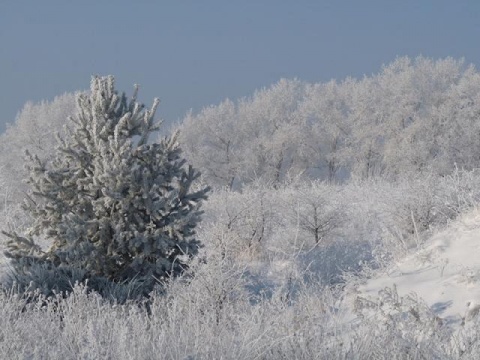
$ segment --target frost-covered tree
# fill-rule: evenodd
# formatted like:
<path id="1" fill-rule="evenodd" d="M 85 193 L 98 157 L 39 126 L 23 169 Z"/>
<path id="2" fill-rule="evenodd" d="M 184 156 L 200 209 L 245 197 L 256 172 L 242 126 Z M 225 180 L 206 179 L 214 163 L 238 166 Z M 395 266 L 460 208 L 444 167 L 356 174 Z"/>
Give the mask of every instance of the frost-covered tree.
<path id="1" fill-rule="evenodd" d="M 318 182 L 311 182 L 313 183 L 301 186 L 297 189 L 287 191 L 286 201 L 288 209 L 286 214 L 292 225 L 297 227 L 301 231 L 300 235 L 307 239 L 311 239 L 310 244 L 319 245 L 331 241 L 332 234 L 342 223 L 343 217 L 341 205 L 335 200 L 341 196 L 338 194 L 338 189 L 333 186 Z"/>
<path id="2" fill-rule="evenodd" d="M 302 135 L 301 152 L 307 171 L 311 178 L 324 178 L 330 181 L 338 180 L 339 174 L 344 166 L 345 143 L 350 133 L 350 124 L 348 124 L 348 117 L 351 111 L 349 102 L 352 91 L 351 89 L 355 84 L 354 80 L 348 79 L 342 83 L 331 81 L 325 84 L 320 83 L 309 86 L 307 90 L 299 111 L 302 122 Z"/>
<path id="3" fill-rule="evenodd" d="M 453 162 L 447 163 L 442 155 L 446 152 L 450 153 L 450 148 L 442 142 L 446 138 L 451 139 L 458 146 L 465 142 L 464 135 L 458 133 L 450 134 L 450 130 L 456 127 L 456 109 L 463 100 L 467 100 L 476 92 L 470 93 L 470 88 L 463 99 L 458 98 L 459 82 L 468 83 L 474 78 L 475 72 L 466 68 L 463 61 L 450 58 L 436 60 L 420 57 L 412 60 L 406 57 L 398 59 L 387 66 L 383 67 L 382 72 L 376 76 L 377 91 L 380 95 L 376 106 L 383 119 L 382 131 L 384 138 L 383 161 L 386 172 L 390 177 L 398 178 L 402 176 L 411 177 L 414 173 L 430 171 L 444 175 L 452 172 L 454 168 Z M 463 162 L 460 158 L 459 165 Z"/>
<path id="4" fill-rule="evenodd" d="M 239 104 L 239 119 L 243 120 L 238 124 L 247 141 L 244 148 L 245 164 L 243 168 L 245 183 L 259 180 L 277 187 L 289 179 L 303 173 L 305 169 L 300 156 L 302 137 L 300 120 L 298 114 L 299 105 L 303 98 L 306 88 L 306 84 L 296 79 L 290 80 L 282 79 L 270 87 L 256 91 L 250 99 L 244 99 Z"/>
<path id="5" fill-rule="evenodd" d="M 480 75 L 471 65 L 462 75 L 458 82 L 450 87 L 443 102 L 433 110 L 430 123 L 430 141 L 427 145 L 431 153 L 436 155 L 432 162 L 440 175 L 452 174 L 452 169 L 458 168 L 471 170 L 479 167 L 480 161 L 480 124 L 478 120 L 480 115 Z"/>
<path id="6" fill-rule="evenodd" d="M 179 139 L 186 156 L 191 163 L 202 169 L 202 178 L 212 186 L 234 188 L 236 178 L 238 178 L 243 164 L 245 140 L 242 136 L 238 122 L 238 117 L 234 103 L 227 99 L 217 106 L 210 106 L 203 109 L 198 115 L 194 115 L 190 111 L 186 116 L 179 128 L 180 132 Z"/>
<path id="7" fill-rule="evenodd" d="M 53 161 L 42 161 L 35 155 L 30 155 L 28 184 L 34 189 L 24 206 L 34 219 L 33 223 L 24 236 L 9 232 L 8 249 L 5 254 L 11 258 L 15 274 L 22 276 L 38 269 L 38 265 L 64 273 L 81 271 L 86 279 L 104 279 L 109 282 L 117 283 L 136 279 L 145 291 L 151 290 L 158 279 L 180 274 L 189 256 L 196 254 L 199 244 L 193 236 L 201 214 L 199 208 L 201 200 L 206 199 L 207 188 L 192 192 L 191 185 L 200 174 L 191 167 L 187 167 L 177 144 L 177 134 L 167 137 L 156 143 L 148 143 L 148 136 L 160 126 L 153 119 L 159 100 L 155 100 L 151 109 L 147 110 L 136 100 L 137 87 L 131 100 L 114 90 L 114 77 L 92 77 L 90 93 L 77 95 L 77 114 L 70 119 L 70 126 L 65 137 L 60 139 Z M 34 240 L 43 236 L 52 241 L 51 247 L 44 252 Z"/>
<path id="8" fill-rule="evenodd" d="M 3 184 L 2 192 L 6 195 L 6 200 L 0 206 L 8 206 L 9 210 L 21 203 L 28 186 L 21 181 L 29 175 L 24 166 L 24 154 L 26 150 L 36 154 L 42 160 L 51 159 L 54 153 L 55 133 L 59 133 L 63 137 L 63 127 L 66 123 L 67 119 L 75 110 L 75 93 L 66 93 L 56 97 L 51 101 L 42 101 L 38 103 L 27 102 L 18 114 L 14 123 L 10 124 L 5 132 L 0 135 L 0 178 Z"/>

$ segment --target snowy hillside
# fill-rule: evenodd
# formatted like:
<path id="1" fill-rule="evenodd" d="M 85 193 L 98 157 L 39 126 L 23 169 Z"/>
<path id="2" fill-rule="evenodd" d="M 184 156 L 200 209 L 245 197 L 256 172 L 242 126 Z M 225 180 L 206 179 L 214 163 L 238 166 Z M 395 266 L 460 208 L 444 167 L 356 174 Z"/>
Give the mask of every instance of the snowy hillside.
<path id="1" fill-rule="evenodd" d="M 480 209 L 475 209 L 456 220 L 446 229 L 433 236 L 421 250 L 394 264 L 385 275 L 368 280 L 357 289 L 361 297 L 373 299 L 385 288 L 396 288 L 398 295 L 402 296 L 410 294 L 415 294 L 425 302 L 444 324 L 459 325 L 464 321 L 468 322 L 476 316 L 480 308 Z"/>

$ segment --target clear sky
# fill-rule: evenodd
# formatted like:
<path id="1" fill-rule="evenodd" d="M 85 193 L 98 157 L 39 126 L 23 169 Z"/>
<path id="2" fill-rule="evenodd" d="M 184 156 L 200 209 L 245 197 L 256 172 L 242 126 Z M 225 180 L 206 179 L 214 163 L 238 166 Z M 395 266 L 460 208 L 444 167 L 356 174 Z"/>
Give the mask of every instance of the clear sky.
<path id="1" fill-rule="evenodd" d="M 232 99 L 251 94 L 255 89 L 270 85 L 283 77 L 300 79 L 312 82 L 363 76 L 378 72 L 382 64 L 392 62 L 398 55 L 465 58 L 466 62 L 480 66 L 480 1 L 476 0 L 364 0 L 360 1 L 286 0 L 164 0 L 76 0 L 0 0 L 0 131 L 4 131 L 5 123 L 14 121 L 16 114 L 26 101 L 51 100 L 55 95 L 88 88 L 91 74 L 115 74 L 118 89 L 130 94 L 134 82 L 142 85 L 139 99 L 149 105 L 155 95 L 163 101 L 157 113 L 169 123 L 180 119 L 191 107 L 195 112 L 210 104 L 215 104 L 228 97 Z"/>

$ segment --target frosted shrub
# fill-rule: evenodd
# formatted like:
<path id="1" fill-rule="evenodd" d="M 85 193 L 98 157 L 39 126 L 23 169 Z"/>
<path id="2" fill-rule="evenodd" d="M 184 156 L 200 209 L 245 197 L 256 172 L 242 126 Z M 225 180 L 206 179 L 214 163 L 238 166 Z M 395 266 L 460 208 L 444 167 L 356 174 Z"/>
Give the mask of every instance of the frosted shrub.
<path id="1" fill-rule="evenodd" d="M 361 327 L 368 328 L 377 338 L 377 343 L 374 352 L 378 358 L 386 358 L 387 350 L 394 353 L 401 358 L 431 358 L 435 359 L 458 358 L 454 356 L 455 350 L 450 343 L 453 338 L 453 330 L 445 324 L 415 293 L 400 296 L 395 286 L 385 288 L 379 292 L 378 296 L 371 298 L 357 297 L 355 303 L 355 311 L 363 323 Z"/>
<path id="2" fill-rule="evenodd" d="M 323 244 L 332 240 L 336 230 L 342 226 L 342 222 L 345 221 L 339 194 L 340 187 L 330 185 L 320 182 L 311 182 L 295 188 L 286 188 L 283 195 L 284 203 L 284 212 L 290 222 L 290 226 L 298 228 L 299 236 L 307 240 L 309 246 L 311 246 Z"/>
<path id="3" fill-rule="evenodd" d="M 440 177 L 433 175 L 424 174 L 424 176 L 411 179 L 405 179 L 396 183 L 389 184 L 385 180 L 380 188 L 382 192 L 379 203 L 384 205 L 379 207 L 383 221 L 385 233 L 384 237 L 386 241 L 390 238 L 398 244 L 398 254 L 402 255 L 413 247 L 420 247 L 423 243 L 434 230 L 445 226 L 460 214 L 476 206 L 480 198 L 480 177 L 477 171 L 463 171 L 456 169 L 451 175 Z"/>
<path id="4" fill-rule="evenodd" d="M 222 252 L 231 256 L 239 256 L 245 259 L 253 259 L 264 253 L 266 245 L 283 221 L 281 212 L 278 208 L 278 195 L 276 191 L 265 187 L 248 187 L 241 193 L 225 190 L 217 190 L 210 197 L 204 208 L 205 214 L 201 232 L 203 237 L 209 239 L 210 247 L 214 252 Z M 208 235 L 203 234 L 208 231 Z"/>
<path id="5" fill-rule="evenodd" d="M 438 212 L 442 214 L 444 218 L 451 219 L 468 210 L 477 206 L 480 201 L 480 173 L 478 169 L 469 171 L 461 170 L 456 167 L 452 174 L 446 176 L 440 179 L 438 186 L 438 190 L 435 196 L 438 207 Z"/>
<path id="6" fill-rule="evenodd" d="M 347 204 L 348 224 L 341 229 L 344 237 L 348 234 L 367 241 L 373 245 L 373 249 L 380 262 L 388 262 L 392 256 L 397 258 L 403 256 L 413 248 L 421 247 L 433 230 L 446 225 L 448 221 L 455 218 L 460 211 L 458 205 L 453 204 L 452 197 L 456 197 L 455 193 L 464 191 L 452 186 L 449 178 L 439 178 L 427 175 L 421 178 L 404 179 L 396 182 L 390 182 L 380 178 L 364 181 L 352 182 L 343 186 L 342 194 L 343 200 Z M 467 208 L 462 205 L 462 210 Z M 471 179 L 465 182 L 475 181 Z"/>
<path id="7" fill-rule="evenodd" d="M 147 294 L 160 279 L 180 274 L 191 256 L 195 255 L 199 245 L 194 236 L 201 212 L 199 208 L 200 201 L 206 198 L 207 188 L 191 192 L 190 187 L 199 175 L 192 167 L 186 167 L 174 135 L 155 143 L 148 144 L 149 135 L 160 127 L 154 121 L 154 114 L 159 101 L 155 100 L 151 110 L 144 110 L 144 106 L 136 101 L 136 92 L 130 101 L 114 89 L 114 77 L 93 77 L 90 94 L 78 94 L 77 114 L 70 119 L 70 128 L 64 139 L 60 140 L 53 161 L 43 161 L 35 155 L 30 155 L 28 182 L 32 189 L 24 208 L 35 220 L 23 236 L 14 232 L 4 233 L 10 238 L 6 254 L 11 260 L 13 271 L 5 284 L 15 281 L 26 289 L 30 284 L 29 278 L 47 293 L 55 284 L 55 278 L 68 278 L 73 274 L 83 273 L 82 280 L 89 279 L 89 285 L 100 291 L 112 288 L 107 284 L 123 284 L 133 281 L 139 290 L 134 293 Z M 51 241 L 50 249 L 44 251 L 34 240 L 43 237 Z M 69 290 L 64 286 L 59 286 L 59 291 Z M 40 270 L 45 276 L 39 278 Z"/>

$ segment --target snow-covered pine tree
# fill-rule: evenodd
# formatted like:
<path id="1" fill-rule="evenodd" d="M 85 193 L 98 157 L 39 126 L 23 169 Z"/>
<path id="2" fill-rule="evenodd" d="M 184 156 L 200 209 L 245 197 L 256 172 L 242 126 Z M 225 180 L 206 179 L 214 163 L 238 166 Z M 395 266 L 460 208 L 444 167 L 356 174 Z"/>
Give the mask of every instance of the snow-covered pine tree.
<path id="1" fill-rule="evenodd" d="M 152 289 L 156 281 L 167 276 L 177 276 L 182 270 L 188 257 L 196 254 L 199 244 L 193 237 L 201 212 L 199 208 L 209 189 L 191 190 L 192 183 L 199 175 L 191 166 L 187 167 L 177 144 L 176 134 L 155 143 L 147 143 L 149 135 L 161 125 L 154 122 L 154 116 L 159 100 L 155 99 L 152 108 L 147 111 L 136 99 L 138 87 L 130 101 L 114 89 L 114 76 L 100 77 L 92 77 L 90 93 L 77 95 L 77 115 L 70 118 L 70 126 L 65 137 L 59 141 L 54 160 L 46 164 L 34 155 L 28 154 L 30 177 L 27 182 L 34 188 L 24 206 L 34 219 L 33 225 L 24 236 L 3 232 L 10 238 L 5 255 L 11 259 L 14 271 L 18 276 L 33 275 L 34 269 L 53 269 L 55 273 L 82 273 L 91 283 L 100 278 L 112 283 L 120 283 L 134 279 L 142 284 L 143 293 Z M 51 247 L 44 251 L 34 241 L 42 236 L 51 240 Z"/>

